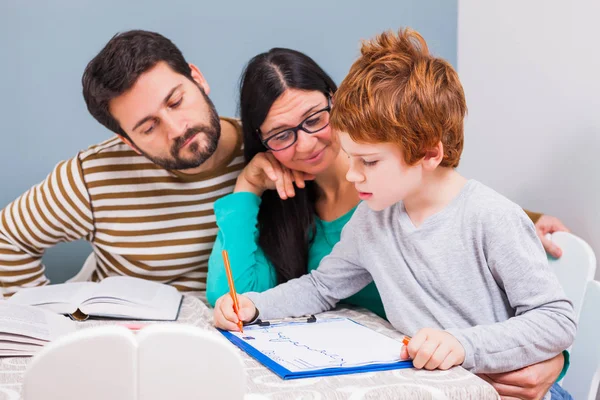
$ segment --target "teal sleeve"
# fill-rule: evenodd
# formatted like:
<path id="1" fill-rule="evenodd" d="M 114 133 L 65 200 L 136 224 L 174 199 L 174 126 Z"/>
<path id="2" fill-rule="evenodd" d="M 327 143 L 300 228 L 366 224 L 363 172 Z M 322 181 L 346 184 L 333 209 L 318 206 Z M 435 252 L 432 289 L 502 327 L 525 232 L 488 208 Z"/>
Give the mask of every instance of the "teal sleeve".
<path id="1" fill-rule="evenodd" d="M 563 351 L 564 361 L 563 368 L 559 376 L 556 381 L 558 382 L 563 379 L 567 372 L 569 368 L 570 364 L 570 353 L 566 350 Z"/>
<path id="2" fill-rule="evenodd" d="M 226 249 L 228 254 L 236 291 L 241 294 L 249 291 L 261 292 L 276 286 L 277 281 L 274 267 L 269 262 L 258 244 L 259 233 L 257 219 L 261 198 L 250 192 L 237 192 L 223 197 L 215 202 L 214 209 L 217 225 L 219 229 L 216 240 L 209 259 L 206 294 L 208 302 L 213 306 L 219 297 L 229 292 L 229 288 L 221 250 Z"/>

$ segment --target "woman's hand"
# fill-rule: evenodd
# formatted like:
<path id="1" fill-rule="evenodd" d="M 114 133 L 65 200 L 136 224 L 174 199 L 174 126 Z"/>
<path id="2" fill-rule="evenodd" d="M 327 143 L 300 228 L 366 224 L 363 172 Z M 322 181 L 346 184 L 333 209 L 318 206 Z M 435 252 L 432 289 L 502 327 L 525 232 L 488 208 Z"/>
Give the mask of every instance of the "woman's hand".
<path id="1" fill-rule="evenodd" d="M 567 232 L 571 231 L 556 217 L 546 215 L 542 215 L 535 224 L 536 232 L 541 241 L 546 252 L 555 258 L 560 258 L 562 255 L 562 250 L 545 235 L 560 231 Z"/>
<path id="2" fill-rule="evenodd" d="M 305 180 L 311 180 L 315 178 L 314 176 L 303 172 L 288 169 L 284 166 L 269 152 L 260 152 L 251 160 L 238 177 L 234 192 L 251 192 L 261 196 L 265 190 L 276 190 L 281 199 L 286 199 L 295 196 L 294 182 L 298 188 L 305 188 Z"/>

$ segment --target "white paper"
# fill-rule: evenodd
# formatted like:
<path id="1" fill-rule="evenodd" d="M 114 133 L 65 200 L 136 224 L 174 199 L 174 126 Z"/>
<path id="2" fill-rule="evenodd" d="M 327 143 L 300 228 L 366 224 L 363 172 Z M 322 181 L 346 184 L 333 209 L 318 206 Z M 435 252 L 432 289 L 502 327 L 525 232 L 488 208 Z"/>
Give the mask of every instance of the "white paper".
<path id="1" fill-rule="evenodd" d="M 279 364 L 293 372 L 307 371 L 328 368 L 345 368 L 376 364 L 384 364 L 402 361 L 400 357 L 402 343 L 366 327 L 345 318 L 318 320 L 314 323 L 288 323 L 265 327 L 255 326 L 244 327 L 244 333 L 230 332 L 243 340 Z"/>

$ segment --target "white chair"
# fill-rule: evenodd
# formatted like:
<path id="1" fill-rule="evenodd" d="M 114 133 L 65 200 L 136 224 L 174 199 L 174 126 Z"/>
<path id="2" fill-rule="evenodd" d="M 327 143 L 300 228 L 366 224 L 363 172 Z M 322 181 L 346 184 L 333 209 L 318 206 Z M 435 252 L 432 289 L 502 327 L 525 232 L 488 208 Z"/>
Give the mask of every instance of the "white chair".
<path id="1" fill-rule="evenodd" d="M 243 362 L 237 349 L 225 339 L 213 332 L 178 324 L 158 324 L 143 328 L 136 336 L 124 327 L 108 326 L 84 329 L 63 337 L 43 348 L 32 360 L 25 374 L 23 393 L 25 400 L 105 400 L 224 399 L 238 400 L 266 399 L 259 395 L 244 395 L 246 385 Z"/>
<path id="2" fill-rule="evenodd" d="M 571 365 L 562 385 L 576 400 L 595 400 L 600 382 L 600 343 L 599 339 L 600 325 L 600 282 L 596 281 L 590 281 L 587 286 L 585 297 L 581 311 L 576 338 L 571 353 Z"/>
<path id="3" fill-rule="evenodd" d="M 551 240 L 561 247 L 563 254 L 561 258 L 557 259 L 548 256 L 549 263 L 556 274 L 567 296 L 573 303 L 576 318 L 579 318 L 585 292 L 588 282 L 593 280 L 596 269 L 596 258 L 592 249 L 585 241 L 574 235 L 566 232 L 556 232 L 551 235 Z"/>
<path id="4" fill-rule="evenodd" d="M 67 280 L 67 282 L 83 282 L 90 281 L 93 273 L 96 268 L 96 258 L 94 253 L 92 252 L 87 258 L 83 265 L 81 270 L 73 277 Z"/>

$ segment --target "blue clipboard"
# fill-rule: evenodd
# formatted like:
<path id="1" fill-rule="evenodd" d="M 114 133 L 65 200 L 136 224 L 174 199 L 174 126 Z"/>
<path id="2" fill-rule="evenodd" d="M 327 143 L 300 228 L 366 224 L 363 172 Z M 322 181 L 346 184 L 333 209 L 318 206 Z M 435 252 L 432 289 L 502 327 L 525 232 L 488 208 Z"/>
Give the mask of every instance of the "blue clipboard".
<path id="1" fill-rule="evenodd" d="M 286 368 L 251 345 L 248 342 L 241 339 L 229 332 L 224 330 L 218 329 L 225 337 L 235 345 L 269 369 L 281 378 L 285 380 L 304 378 L 349 374 L 365 372 L 382 371 L 408 368 L 412 368 L 413 364 L 411 360 L 388 363 L 343 367 L 325 368 L 303 371 L 292 371 Z M 362 326 L 355 321 L 348 319 L 350 321 Z M 292 325 L 298 323 L 288 323 Z"/>

